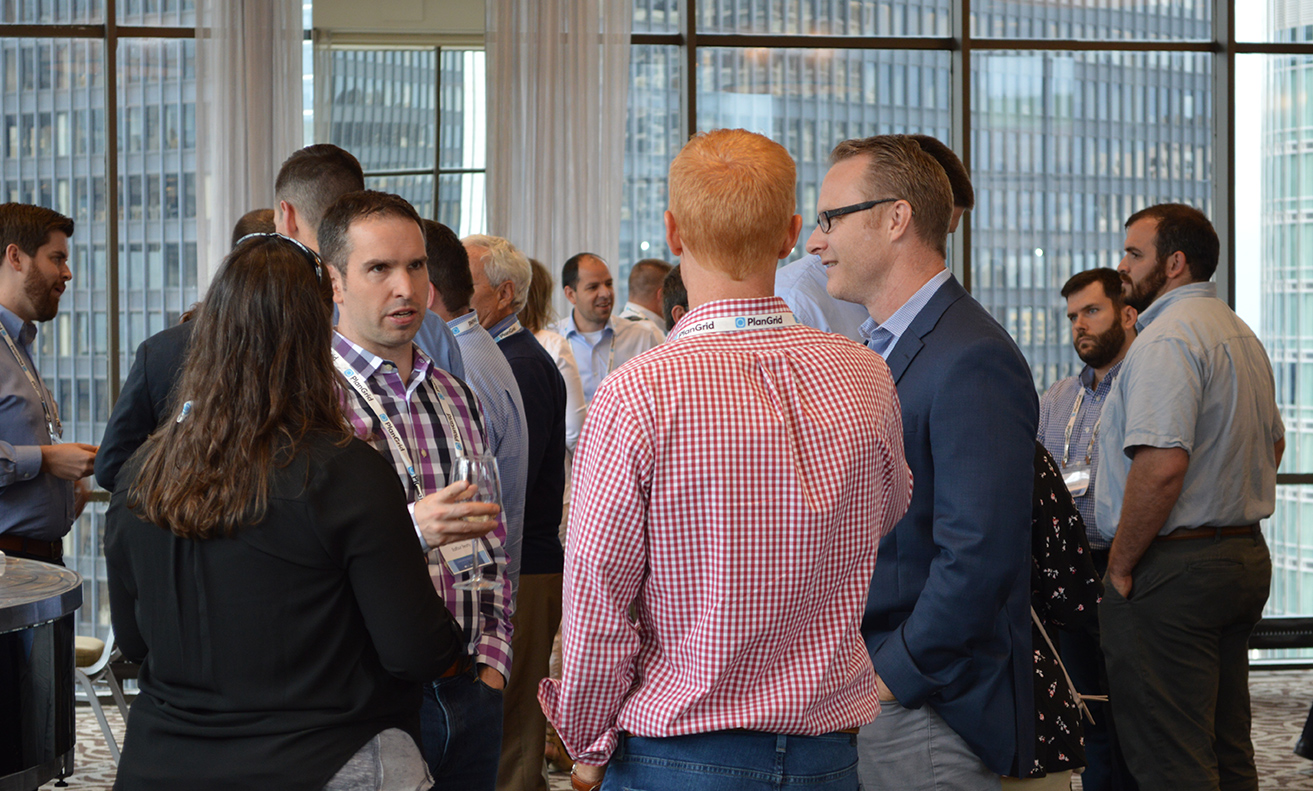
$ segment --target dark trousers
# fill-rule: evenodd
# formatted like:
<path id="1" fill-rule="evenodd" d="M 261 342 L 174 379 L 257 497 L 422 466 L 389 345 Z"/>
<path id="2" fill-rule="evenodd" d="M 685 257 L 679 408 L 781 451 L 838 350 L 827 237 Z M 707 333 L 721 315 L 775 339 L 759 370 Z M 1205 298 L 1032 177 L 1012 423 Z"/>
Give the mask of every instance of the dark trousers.
<path id="1" fill-rule="evenodd" d="M 1095 722 L 1083 721 L 1087 765 L 1080 777 L 1084 791 L 1138 791 L 1138 787 L 1126 764 L 1123 752 L 1118 744 L 1115 725 L 1108 703 L 1088 700 L 1087 704 Z M 1060 631 L 1059 651 L 1062 661 L 1078 690 L 1083 694 L 1108 695 L 1108 680 L 1098 628 L 1096 624 L 1091 631 Z M 1101 578 L 1106 575 L 1109 549 L 1092 550 L 1091 557 L 1096 571 Z"/>
<path id="2" fill-rule="evenodd" d="M 1100 607 L 1100 623 L 1114 718 L 1128 765 L 1140 786 L 1148 791 L 1163 789 L 1255 791 L 1258 787 L 1250 729 L 1247 642 L 1268 597 L 1271 574 L 1271 559 L 1261 535 L 1153 542 L 1133 572 L 1130 599 L 1124 598 L 1109 584 Z"/>

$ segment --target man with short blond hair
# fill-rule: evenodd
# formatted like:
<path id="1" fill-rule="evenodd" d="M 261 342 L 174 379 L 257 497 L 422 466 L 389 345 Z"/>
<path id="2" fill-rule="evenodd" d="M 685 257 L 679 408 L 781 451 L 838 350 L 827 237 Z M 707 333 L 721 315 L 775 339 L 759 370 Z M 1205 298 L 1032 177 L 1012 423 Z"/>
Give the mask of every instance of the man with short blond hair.
<path id="1" fill-rule="evenodd" d="M 784 299 L 799 320 L 818 329 L 838 333 L 857 341 L 862 342 L 860 326 L 869 316 L 861 305 L 836 299 L 827 293 L 825 269 L 817 256 L 810 254 L 779 269 L 776 275 L 776 295 Z M 969 174 L 958 156 L 940 140 L 924 134 L 905 135 L 941 165 L 948 177 L 953 199 L 953 206 L 949 229 L 950 234 L 957 230 L 961 217 L 975 206 L 975 193 Z"/>
<path id="2" fill-rule="evenodd" d="M 945 266 L 946 241 L 953 212 L 951 186 L 942 166 L 906 136 L 879 136 L 839 143 L 818 196 L 817 228 L 806 244 L 826 268 L 828 294 L 866 307 L 870 318 L 860 328 L 869 348 L 887 360 L 899 393 L 906 457 L 915 479 L 912 505 L 881 547 L 893 556 L 875 567 L 862 630 L 879 682 L 882 713 L 859 735 L 861 781 L 865 789 L 999 789 L 999 775 L 1025 776 L 1033 769 L 1034 721 L 1029 582 L 1033 471 L 1038 404 L 1029 366 L 1009 334 L 957 282 Z"/>
<path id="3" fill-rule="evenodd" d="M 882 361 L 852 342 L 799 324 L 772 291 L 775 264 L 793 248 L 802 223 L 794 208 L 794 163 L 780 145 L 742 130 L 725 130 L 696 135 L 671 163 L 666 235 L 687 286 L 690 310 L 664 344 L 632 360 L 597 389 L 575 460 L 574 494 L 567 548 L 562 679 L 543 681 L 539 700 L 576 763 L 575 788 L 597 788 L 604 765 L 617 787 L 704 788 L 715 778 L 752 775 L 779 785 L 825 783 L 824 788 L 857 789 L 855 730 L 878 712 L 874 675 L 860 635 L 861 608 L 881 537 L 905 511 L 911 488 L 893 384 Z"/>

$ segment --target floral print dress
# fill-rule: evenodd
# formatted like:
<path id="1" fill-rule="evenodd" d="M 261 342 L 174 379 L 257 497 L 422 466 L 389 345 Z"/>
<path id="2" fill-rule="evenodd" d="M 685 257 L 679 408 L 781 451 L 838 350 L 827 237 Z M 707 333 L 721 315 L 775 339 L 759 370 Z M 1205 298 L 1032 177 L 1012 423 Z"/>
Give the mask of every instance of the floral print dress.
<path id="1" fill-rule="evenodd" d="M 1032 606 L 1055 644 L 1059 627 L 1075 631 L 1097 627 L 1097 607 L 1104 590 L 1092 563 L 1083 521 L 1050 453 L 1037 441 L 1034 468 L 1034 505 L 1032 519 L 1032 561 L 1031 576 Z M 1037 743 L 1032 777 L 1085 766 L 1081 713 L 1073 699 L 1056 657 L 1038 628 L 1032 625 Z"/>

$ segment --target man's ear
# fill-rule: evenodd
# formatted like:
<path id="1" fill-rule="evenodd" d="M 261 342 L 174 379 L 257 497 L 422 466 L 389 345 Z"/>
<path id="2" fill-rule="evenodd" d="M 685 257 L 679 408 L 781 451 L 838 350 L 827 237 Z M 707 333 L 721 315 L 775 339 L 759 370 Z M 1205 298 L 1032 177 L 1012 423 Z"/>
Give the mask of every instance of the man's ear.
<path id="1" fill-rule="evenodd" d="M 429 281 L 429 294 L 426 306 L 427 310 L 432 310 L 435 303 L 438 297 L 438 292 L 432 281 Z"/>
<path id="2" fill-rule="evenodd" d="M 513 305 L 515 296 L 514 284 L 510 280 L 506 280 L 497 287 L 498 308 L 502 309 Z"/>
<path id="3" fill-rule="evenodd" d="M 567 285 L 563 287 L 563 291 L 567 299 L 572 305 L 576 304 L 576 290 L 571 286 Z"/>
<path id="4" fill-rule="evenodd" d="M 4 249 L 3 260 L 3 264 L 6 268 L 10 268 L 17 272 L 23 272 L 25 268 L 27 257 L 16 244 L 11 243 Z"/>
<path id="5" fill-rule="evenodd" d="M 675 218 L 669 210 L 666 210 L 663 216 L 666 239 L 668 245 L 673 255 L 677 257 L 682 256 L 683 252 L 683 246 Z"/>
<path id="6" fill-rule="evenodd" d="M 1183 273 L 1186 277 L 1190 277 L 1188 263 L 1183 252 L 1179 251 L 1175 251 L 1167 258 L 1165 272 L 1169 280 L 1179 278 Z"/>
<path id="7" fill-rule="evenodd" d="M 332 285 L 333 301 L 338 304 L 344 304 L 345 280 L 345 274 L 341 272 L 334 266 L 330 265 L 326 267 L 329 273 Z"/>
<path id="8" fill-rule="evenodd" d="M 299 229 L 299 218 L 294 206 L 284 200 L 279 202 L 275 214 L 275 230 L 282 235 L 296 239 Z"/>
<path id="9" fill-rule="evenodd" d="M 783 259 L 790 255 L 796 244 L 802 228 L 802 218 L 800 214 L 796 214 L 791 218 L 789 227 L 787 231 L 788 235 L 779 252 L 778 259 Z"/>
<path id="10" fill-rule="evenodd" d="M 906 200 L 897 200 L 888 214 L 887 228 L 890 234 L 890 240 L 896 240 L 900 239 L 909 232 L 913 216 L 912 206 Z"/>
<path id="11" fill-rule="evenodd" d="M 1125 329 L 1129 329 L 1133 328 L 1138 320 L 1138 311 L 1133 307 L 1125 304 L 1122 308 L 1122 324 Z"/>

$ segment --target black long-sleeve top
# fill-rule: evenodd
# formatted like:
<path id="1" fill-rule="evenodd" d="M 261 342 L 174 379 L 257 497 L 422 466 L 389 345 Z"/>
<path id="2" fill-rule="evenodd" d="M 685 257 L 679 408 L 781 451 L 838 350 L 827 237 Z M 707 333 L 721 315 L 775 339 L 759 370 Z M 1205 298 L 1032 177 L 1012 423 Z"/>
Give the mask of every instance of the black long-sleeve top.
<path id="1" fill-rule="evenodd" d="M 461 632 L 431 583 L 397 475 L 376 451 L 358 439 L 338 448 L 326 437 L 315 437 L 288 467 L 273 470 L 266 519 L 227 538 L 188 540 L 138 518 L 124 503 L 141 456 L 124 467 L 109 508 L 105 549 L 112 620 L 118 642 L 127 658 L 141 661 L 140 694 L 131 709 L 116 789 L 320 789 L 357 749 L 381 730 L 397 726 L 418 737 L 419 681 L 436 678 L 463 654 Z"/>

